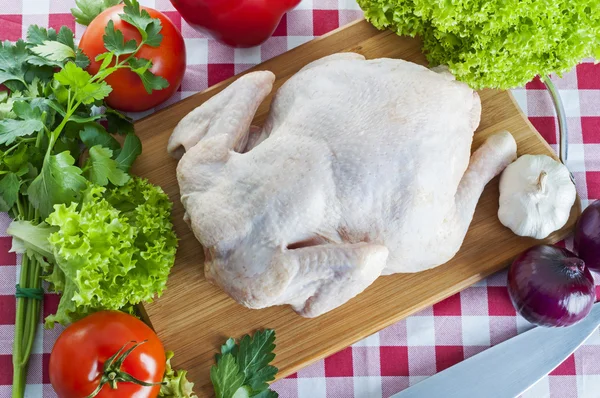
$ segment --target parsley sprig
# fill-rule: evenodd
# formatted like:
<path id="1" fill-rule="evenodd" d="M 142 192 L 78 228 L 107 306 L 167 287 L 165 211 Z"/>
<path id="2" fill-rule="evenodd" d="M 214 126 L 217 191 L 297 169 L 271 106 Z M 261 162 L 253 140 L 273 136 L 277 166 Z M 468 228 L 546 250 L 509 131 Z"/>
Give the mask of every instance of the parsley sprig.
<path id="1" fill-rule="evenodd" d="M 268 382 L 273 381 L 279 369 L 269 364 L 275 357 L 273 351 L 275 347 L 275 331 L 271 329 L 256 331 L 254 336 L 245 335 L 238 345 L 233 338 L 229 338 L 221 348 L 221 353 L 215 355 L 216 365 L 211 366 L 210 376 L 217 398 L 243 398 L 247 397 L 268 398 L 276 398 L 279 394 L 269 389 Z"/>
<path id="2" fill-rule="evenodd" d="M 138 74 L 148 92 L 165 88 L 168 81 L 151 73 L 152 62 L 135 56 L 143 46 L 159 46 L 162 40 L 160 21 L 141 9 L 137 0 L 126 0 L 121 18 L 139 31 L 142 40 L 125 42 L 122 32 L 116 30 L 112 22 L 106 26 L 104 40 L 107 51 L 96 58 L 102 64 L 94 75 L 85 70 L 91 61 L 75 45 L 73 32 L 65 26 L 57 30 L 31 25 L 27 32 L 27 40 L 0 43 L 0 85 L 7 89 L 0 92 L 0 211 L 7 211 L 14 219 L 32 221 L 35 225 L 46 219 L 55 204 L 81 202 L 81 193 L 90 182 L 102 186 L 122 186 L 130 180 L 129 170 L 134 160 L 141 152 L 141 142 L 134 132 L 130 119 L 107 106 L 103 100 L 113 91 L 104 79 L 119 69 L 128 69 Z M 39 317 L 40 304 L 36 299 L 23 297 L 17 300 L 13 361 L 14 365 L 13 396 L 23 396 L 27 363 L 33 342 Z M 41 288 L 41 273 L 47 265 L 41 256 L 23 255 L 19 284 L 21 288 L 37 289 Z M 115 139 L 114 134 L 122 135 L 120 140 Z M 77 5 L 92 3 L 82 0 Z"/>

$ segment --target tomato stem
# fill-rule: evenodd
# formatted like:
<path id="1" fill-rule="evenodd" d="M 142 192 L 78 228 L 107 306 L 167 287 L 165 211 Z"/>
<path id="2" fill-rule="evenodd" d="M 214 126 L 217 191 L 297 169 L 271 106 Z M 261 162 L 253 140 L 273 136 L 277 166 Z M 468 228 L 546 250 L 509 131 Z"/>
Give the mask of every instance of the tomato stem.
<path id="1" fill-rule="evenodd" d="M 118 382 L 129 382 L 148 387 L 162 384 L 161 382 L 151 383 L 140 380 L 121 370 L 122 365 L 125 359 L 139 346 L 147 342 L 147 339 L 141 342 L 133 341 L 128 342 L 124 345 L 112 356 L 108 358 L 103 367 L 103 372 L 98 385 L 96 389 L 89 395 L 85 398 L 92 398 L 98 395 L 104 386 L 108 384 L 111 389 L 117 389 Z M 131 348 L 126 349 L 130 342 L 134 344 Z"/>

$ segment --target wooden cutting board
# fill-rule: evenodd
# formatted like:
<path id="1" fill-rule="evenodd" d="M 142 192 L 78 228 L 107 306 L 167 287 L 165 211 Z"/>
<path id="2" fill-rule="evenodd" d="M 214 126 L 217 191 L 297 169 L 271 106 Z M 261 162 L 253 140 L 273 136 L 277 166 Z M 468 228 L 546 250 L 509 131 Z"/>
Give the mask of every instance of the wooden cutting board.
<path id="1" fill-rule="evenodd" d="M 232 78 L 199 94 L 190 97 L 136 123 L 135 127 L 143 142 L 144 151 L 136 163 L 134 172 L 163 187 L 174 203 L 174 223 L 180 242 L 177 258 L 164 295 L 153 303 L 145 305 L 148 318 L 166 347 L 176 353 L 175 366 L 188 370 L 199 396 L 212 396 L 209 374 L 214 354 L 229 336 L 239 337 L 260 328 L 275 328 L 277 335 L 277 343 L 275 364 L 280 370 L 278 377 L 286 376 L 316 360 L 331 354 L 421 309 L 429 306 L 457 292 L 503 268 L 521 251 L 540 241 L 518 237 L 500 224 L 497 217 L 498 199 L 498 178 L 494 179 L 486 188 L 480 200 L 471 226 L 461 249 L 454 259 L 443 265 L 425 272 L 381 277 L 364 292 L 339 308 L 315 319 L 303 319 L 286 306 L 260 310 L 249 310 L 233 301 L 222 291 L 205 280 L 203 273 L 203 251 L 182 219 L 183 215 L 175 173 L 176 163 L 166 152 L 167 141 L 173 129 L 182 117 L 230 84 L 236 78 Z M 348 51 L 358 52 L 370 59 L 382 57 L 401 58 L 422 64 L 426 63 L 419 40 L 399 37 L 392 33 L 378 31 L 365 21 L 358 21 L 261 64 L 250 70 L 271 70 L 277 77 L 274 90 L 307 63 L 332 53 Z M 480 94 L 483 105 L 482 121 L 474 139 L 473 150 L 489 135 L 503 129 L 510 131 L 516 138 L 519 153 L 546 154 L 555 157 L 554 153 L 521 112 L 509 92 L 484 90 Z M 565 227 L 548 238 L 546 242 L 555 242 L 569 234 L 580 211 L 579 199 Z M 271 96 L 258 109 L 254 124 L 261 125 L 268 113 Z"/>

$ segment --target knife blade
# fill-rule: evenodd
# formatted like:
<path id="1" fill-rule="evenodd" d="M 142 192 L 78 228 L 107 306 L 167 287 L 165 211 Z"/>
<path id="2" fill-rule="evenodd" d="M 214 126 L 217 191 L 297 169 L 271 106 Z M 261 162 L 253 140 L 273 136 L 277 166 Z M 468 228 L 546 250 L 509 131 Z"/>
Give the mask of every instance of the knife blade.
<path id="1" fill-rule="evenodd" d="M 596 303 L 589 315 L 577 324 L 563 328 L 551 328 L 537 327 L 490 348 L 420 382 L 415 385 L 392 396 L 394 398 L 514 398 L 521 394 L 554 369 L 578 348 L 588 338 L 594 333 L 600 324 L 600 303 Z"/>

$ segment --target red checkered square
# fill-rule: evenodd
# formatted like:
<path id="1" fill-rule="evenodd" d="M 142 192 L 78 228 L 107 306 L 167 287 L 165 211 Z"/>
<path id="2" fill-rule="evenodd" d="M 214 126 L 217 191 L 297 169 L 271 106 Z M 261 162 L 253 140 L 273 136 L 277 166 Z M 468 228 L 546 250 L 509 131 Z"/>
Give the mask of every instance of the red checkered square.
<path id="1" fill-rule="evenodd" d="M 533 80 L 527 83 L 525 87 L 528 90 L 545 90 L 546 88 L 544 84 L 537 75 Z"/>
<path id="2" fill-rule="evenodd" d="M 12 383 L 13 374 L 12 355 L 0 355 L 0 385 L 11 385 Z"/>
<path id="3" fill-rule="evenodd" d="M 437 372 L 443 371 L 447 368 L 452 366 L 464 360 L 464 354 L 462 346 L 436 346 L 435 350 L 436 352 L 436 366 Z"/>
<path id="4" fill-rule="evenodd" d="M 536 129 L 549 144 L 557 144 L 556 118 L 552 117 L 529 117 L 530 121 Z"/>
<path id="5" fill-rule="evenodd" d="M 16 253 L 8 253 L 12 245 L 12 237 L 0 237 L 0 266 L 7 265 L 16 265 Z"/>
<path id="6" fill-rule="evenodd" d="M 286 377 L 286 378 L 290 379 L 294 379 L 298 378 L 298 376 L 297 372 L 295 373 L 294 373 Z"/>
<path id="7" fill-rule="evenodd" d="M 381 376 L 409 376 L 409 371 L 408 348 L 405 346 L 399 346 L 397 347 L 380 347 L 380 362 Z"/>
<path id="8" fill-rule="evenodd" d="M 313 23 L 314 35 L 317 36 L 327 33 L 332 30 L 336 29 L 339 25 L 339 19 L 338 10 L 313 10 Z"/>
<path id="9" fill-rule="evenodd" d="M 48 27 L 53 28 L 58 32 L 62 26 L 67 26 L 71 31 L 75 32 L 75 27 L 76 25 L 74 17 L 69 13 L 60 13 L 56 14 L 49 14 Z"/>
<path id="10" fill-rule="evenodd" d="M 593 89 L 597 90 L 600 89 L 600 65 L 596 65 L 592 63 L 582 63 L 577 66 L 578 85 L 579 89 Z"/>
<path id="11" fill-rule="evenodd" d="M 575 356 L 572 354 L 555 369 L 549 375 L 556 376 L 563 376 L 576 375 Z"/>
<path id="12" fill-rule="evenodd" d="M 235 64 L 208 64 L 207 69 L 207 78 L 209 87 L 214 85 L 235 75 Z"/>
<path id="13" fill-rule="evenodd" d="M 275 30 L 272 36 L 278 37 L 279 36 L 287 36 L 287 14 L 284 14 L 278 25 Z"/>
<path id="14" fill-rule="evenodd" d="M 352 377 L 354 373 L 353 372 L 353 368 L 352 349 L 353 348 L 349 347 L 325 359 L 325 377 Z"/>
<path id="15" fill-rule="evenodd" d="M 13 295 L 0 295 L 0 325 L 13 325 L 15 321 L 16 305 L 16 297 Z"/>
<path id="16" fill-rule="evenodd" d="M 600 143 L 600 115 L 596 117 L 582 117 L 581 122 L 583 142 L 586 143 Z"/>
<path id="17" fill-rule="evenodd" d="M 0 41 L 4 41 L 7 40 L 12 41 L 16 41 L 21 38 L 22 32 L 22 15 L 0 15 L 0 24 L 2 25 L 2 29 L 0 29 Z"/>
<path id="18" fill-rule="evenodd" d="M 507 291 L 506 287 L 497 287 L 488 287 L 488 298 L 489 316 L 515 316 L 516 312 L 512 304 Z"/>
<path id="19" fill-rule="evenodd" d="M 60 295 L 53 293 L 47 293 L 44 295 L 43 306 L 43 320 L 48 316 L 56 313 L 58 308 L 58 305 L 60 301 Z"/>
<path id="20" fill-rule="evenodd" d="M 586 179 L 588 195 L 588 198 L 600 198 L 600 171 L 588 171 L 586 174 Z"/>
<path id="21" fill-rule="evenodd" d="M 44 353 L 42 356 L 42 367 L 43 383 L 46 384 L 50 384 L 49 375 L 49 367 L 50 353 Z"/>
<path id="22" fill-rule="evenodd" d="M 461 316 L 461 301 L 460 294 L 455 294 L 438 303 L 433 306 L 433 311 L 435 316 Z"/>

